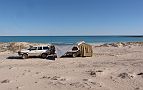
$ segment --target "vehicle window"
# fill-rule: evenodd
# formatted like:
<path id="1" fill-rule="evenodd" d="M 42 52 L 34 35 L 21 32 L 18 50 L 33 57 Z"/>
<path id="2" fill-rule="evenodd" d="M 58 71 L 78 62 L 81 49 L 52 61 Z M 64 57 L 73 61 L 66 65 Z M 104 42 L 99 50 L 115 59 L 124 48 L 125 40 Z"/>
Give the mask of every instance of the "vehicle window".
<path id="1" fill-rule="evenodd" d="M 38 50 L 42 50 L 42 47 L 38 47 Z"/>
<path id="2" fill-rule="evenodd" d="M 44 50 L 48 50 L 50 48 L 48 47 L 43 47 Z"/>
<path id="3" fill-rule="evenodd" d="M 38 48 L 36 47 L 31 47 L 30 50 L 36 50 Z"/>
<path id="4" fill-rule="evenodd" d="M 78 50 L 78 48 L 77 47 L 73 47 L 72 50 Z"/>

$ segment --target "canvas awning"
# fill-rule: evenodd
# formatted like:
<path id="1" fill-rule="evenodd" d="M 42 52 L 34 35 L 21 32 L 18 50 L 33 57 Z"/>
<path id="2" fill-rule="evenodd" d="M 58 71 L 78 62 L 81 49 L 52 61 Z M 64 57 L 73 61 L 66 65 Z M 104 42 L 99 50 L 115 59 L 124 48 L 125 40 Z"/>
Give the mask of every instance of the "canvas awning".
<path id="1" fill-rule="evenodd" d="M 64 55 L 69 51 L 72 50 L 73 47 L 76 46 L 79 48 L 80 52 L 80 56 L 83 57 L 92 57 L 93 52 L 92 47 L 92 46 L 88 44 L 83 41 L 75 44 L 53 44 L 55 48 L 55 52 L 56 50 L 55 54 L 56 53 L 58 58 Z"/>
<path id="2" fill-rule="evenodd" d="M 65 53 L 69 51 L 70 49 L 71 51 L 74 46 L 74 44 L 54 44 L 56 52 L 58 58 L 64 55 L 65 55 Z"/>

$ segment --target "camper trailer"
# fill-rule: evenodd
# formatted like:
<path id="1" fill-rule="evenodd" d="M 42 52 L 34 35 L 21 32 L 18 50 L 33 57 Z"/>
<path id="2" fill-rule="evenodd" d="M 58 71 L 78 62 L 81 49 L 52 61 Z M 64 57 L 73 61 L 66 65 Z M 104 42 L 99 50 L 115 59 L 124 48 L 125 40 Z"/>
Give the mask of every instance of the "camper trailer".
<path id="1" fill-rule="evenodd" d="M 79 42 L 81 43 L 73 44 L 55 44 L 54 47 L 55 45 L 55 49 L 57 56 L 58 57 L 67 56 L 78 57 L 76 56 L 87 57 L 92 57 L 93 52 L 92 47 L 91 45 L 87 44 L 84 42 Z"/>

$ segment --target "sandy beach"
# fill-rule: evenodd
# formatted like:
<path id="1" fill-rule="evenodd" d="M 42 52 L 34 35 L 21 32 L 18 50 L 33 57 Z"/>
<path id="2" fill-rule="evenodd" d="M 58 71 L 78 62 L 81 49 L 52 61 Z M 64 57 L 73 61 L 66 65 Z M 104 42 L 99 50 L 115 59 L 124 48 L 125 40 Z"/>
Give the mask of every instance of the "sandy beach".
<path id="1" fill-rule="evenodd" d="M 36 58 L 23 59 L 17 58 L 7 58 L 10 57 L 14 57 L 18 56 L 16 52 L 11 51 L 6 48 L 2 47 L 3 45 L 6 46 L 6 43 L 1 43 L 0 62 L 0 90 L 143 90 L 143 43 L 125 43 L 111 44 L 107 44 L 95 46 L 93 46 L 93 57 L 88 57 L 66 58 L 56 58 L 56 60 L 55 61 L 46 59 Z"/>

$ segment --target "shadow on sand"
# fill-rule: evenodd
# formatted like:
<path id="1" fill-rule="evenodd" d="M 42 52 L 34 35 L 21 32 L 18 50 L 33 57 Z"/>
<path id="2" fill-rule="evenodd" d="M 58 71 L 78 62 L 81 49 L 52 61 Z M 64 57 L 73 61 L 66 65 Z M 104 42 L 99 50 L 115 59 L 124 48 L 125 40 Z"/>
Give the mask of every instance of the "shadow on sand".
<path id="1" fill-rule="evenodd" d="M 24 59 L 22 57 L 16 56 L 10 56 L 5 59 Z"/>
<path id="2" fill-rule="evenodd" d="M 24 60 L 22 57 L 18 56 L 10 56 L 5 59 L 23 59 Z M 51 60 L 55 60 L 55 57 L 50 56 L 44 59 Z M 41 57 L 35 56 L 30 56 L 29 59 L 33 59 L 37 58 L 42 59 Z"/>
<path id="3" fill-rule="evenodd" d="M 7 59 L 24 59 L 22 57 L 18 56 L 11 56 L 7 57 Z M 36 58 L 41 58 L 39 57 L 33 56 L 28 58 L 31 58 L 29 59 Z"/>

